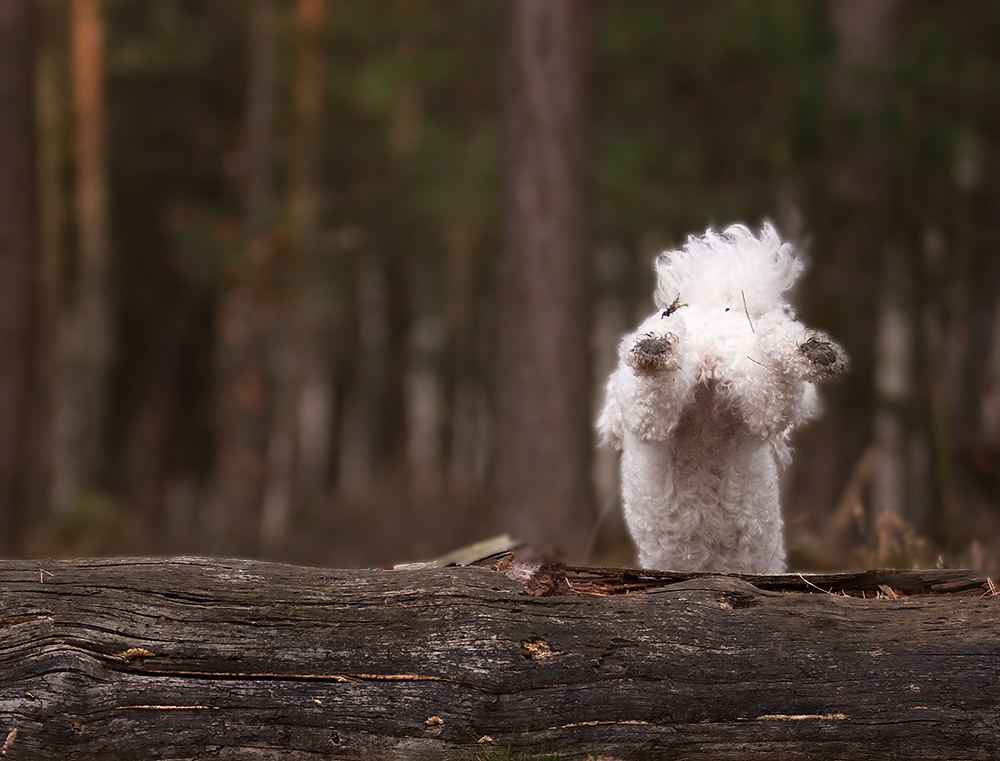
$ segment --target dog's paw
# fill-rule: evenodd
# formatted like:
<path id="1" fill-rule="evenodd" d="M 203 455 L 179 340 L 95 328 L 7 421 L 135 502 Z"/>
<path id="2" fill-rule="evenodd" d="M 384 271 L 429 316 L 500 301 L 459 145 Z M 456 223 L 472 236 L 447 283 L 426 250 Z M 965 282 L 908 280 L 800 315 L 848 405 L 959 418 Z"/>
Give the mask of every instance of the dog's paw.
<path id="1" fill-rule="evenodd" d="M 626 357 L 627 363 L 638 372 L 650 372 L 675 366 L 674 347 L 677 341 L 676 337 L 670 333 L 659 335 L 652 333 L 647 333 L 636 338 Z"/>
<path id="2" fill-rule="evenodd" d="M 803 376 L 811 380 L 822 380 L 839 376 L 848 369 L 848 361 L 846 353 L 840 346 L 821 333 L 811 334 L 807 340 L 798 346 L 797 357 Z"/>

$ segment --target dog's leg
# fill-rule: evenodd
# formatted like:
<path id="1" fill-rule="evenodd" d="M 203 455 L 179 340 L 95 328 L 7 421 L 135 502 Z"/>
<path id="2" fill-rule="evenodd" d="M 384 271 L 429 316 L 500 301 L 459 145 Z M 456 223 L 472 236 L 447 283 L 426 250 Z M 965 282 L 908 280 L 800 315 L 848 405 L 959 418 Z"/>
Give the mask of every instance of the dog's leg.
<path id="1" fill-rule="evenodd" d="M 685 407 L 692 397 L 695 379 L 693 366 L 682 361 L 678 348 L 680 341 L 673 332 L 645 331 L 626 336 L 620 350 L 620 365 L 609 381 L 609 410 L 614 403 L 622 431 L 629 431 L 643 441 L 666 441 L 676 426 Z"/>
<path id="2" fill-rule="evenodd" d="M 661 334 L 647 332 L 625 337 L 620 348 L 621 365 L 608 381 L 605 405 L 598 420 L 597 427 L 601 445 L 621 449 L 623 442 L 625 428 L 640 434 L 664 429 L 658 409 L 657 398 L 662 395 L 667 376 L 676 366 L 676 337 L 671 333 Z"/>
<path id="3" fill-rule="evenodd" d="M 770 368 L 792 378 L 809 382 L 819 382 L 839 376 L 848 369 L 848 358 L 843 348 L 822 332 L 806 329 L 794 322 L 779 320 L 769 325 L 759 338 L 759 351 L 763 356 L 759 359 Z"/>

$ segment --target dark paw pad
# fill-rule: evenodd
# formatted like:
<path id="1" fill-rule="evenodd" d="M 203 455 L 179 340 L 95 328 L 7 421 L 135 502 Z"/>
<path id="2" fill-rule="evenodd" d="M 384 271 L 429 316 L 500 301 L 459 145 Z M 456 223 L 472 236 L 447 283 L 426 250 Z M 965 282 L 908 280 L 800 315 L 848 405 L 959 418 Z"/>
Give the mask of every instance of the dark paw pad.
<path id="1" fill-rule="evenodd" d="M 639 340 L 633 347 L 631 353 L 631 362 L 636 369 L 645 370 L 651 370 L 665 365 L 672 352 L 673 341 L 669 337 L 658 338 L 650 336 Z"/>
<path id="2" fill-rule="evenodd" d="M 667 353 L 670 347 L 668 342 L 664 339 L 656 339 L 651 338 L 640 341 L 636 346 L 636 351 L 650 357 L 658 357 Z"/>
<path id="3" fill-rule="evenodd" d="M 813 337 L 799 346 L 799 350 L 807 361 L 811 364 L 816 372 L 823 377 L 831 377 L 841 374 L 846 368 L 846 359 L 842 351 L 833 343 Z"/>

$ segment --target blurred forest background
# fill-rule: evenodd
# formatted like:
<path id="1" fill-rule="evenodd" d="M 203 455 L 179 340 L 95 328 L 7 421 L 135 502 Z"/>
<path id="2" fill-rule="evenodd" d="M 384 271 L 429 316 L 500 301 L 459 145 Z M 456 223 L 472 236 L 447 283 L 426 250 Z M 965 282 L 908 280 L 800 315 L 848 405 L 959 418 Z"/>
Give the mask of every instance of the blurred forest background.
<path id="1" fill-rule="evenodd" d="M 827 414 L 800 434 L 783 495 L 793 568 L 996 563 L 1000 540 L 1000 3 L 920 0 L 643 0 L 156 0 L 4 0 L 0 5 L 0 551 L 6 556 L 166 553 L 237 554 L 348 566 L 432 556 L 499 531 L 559 548 L 573 561 L 632 563 L 617 503 L 617 457 L 594 450 L 593 424 L 620 335 L 652 309 L 653 257 L 708 227 L 771 219 L 811 260 L 796 297 L 802 319 L 841 340 L 852 359 L 852 373 L 824 392 Z"/>

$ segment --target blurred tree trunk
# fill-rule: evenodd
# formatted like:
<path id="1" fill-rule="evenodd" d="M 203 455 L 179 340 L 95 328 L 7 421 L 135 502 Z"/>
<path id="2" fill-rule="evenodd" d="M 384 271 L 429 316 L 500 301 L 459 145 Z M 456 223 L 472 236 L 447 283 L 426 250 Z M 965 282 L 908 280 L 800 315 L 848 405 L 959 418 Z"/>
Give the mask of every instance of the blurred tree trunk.
<path id="1" fill-rule="evenodd" d="M 68 447 L 60 469 L 64 480 L 59 505 L 64 510 L 72 508 L 79 488 L 96 488 L 104 475 L 107 383 L 111 358 L 111 330 L 109 278 L 110 250 L 108 226 L 106 163 L 104 146 L 105 124 L 102 0 L 73 0 L 71 8 L 72 87 L 75 124 L 74 132 L 77 266 L 70 311 L 60 333 L 66 337 L 64 364 L 57 371 L 67 375 L 59 383 L 64 393 L 58 410 L 61 440 Z"/>
<path id="2" fill-rule="evenodd" d="M 352 444 L 349 438 L 351 411 L 356 407 L 358 394 L 360 331 L 359 266 L 358 239 L 360 235 L 356 229 L 352 234 L 344 231 L 336 237 L 335 282 L 331 283 L 331 332 L 332 391 L 331 396 L 329 453 L 327 458 L 325 483 L 330 492 L 339 490 L 346 479 L 345 456 Z"/>
<path id="3" fill-rule="evenodd" d="M 376 265 L 383 326 L 371 369 L 371 473 L 376 476 L 397 476 L 405 483 L 409 477 L 407 446 L 410 432 L 408 394 L 413 366 L 411 360 L 414 317 L 410 261 L 414 258 L 414 237 L 407 213 L 398 207 L 394 214 L 376 222 L 383 228 Z M 388 162 L 385 190 L 388 204 L 393 204 L 410 193 L 410 163 L 419 143 L 423 117 L 421 84 L 414 72 L 413 60 L 419 48 L 413 28 L 420 6 L 418 0 L 396 0 L 394 9 L 402 18 L 400 39 L 395 55 L 402 74 L 396 83 L 389 117 Z"/>
<path id="4" fill-rule="evenodd" d="M 531 542 L 554 542 L 570 552 L 579 552 L 593 520 L 591 472 L 592 428 L 590 341 L 591 256 L 589 190 L 588 102 L 594 31 L 593 5 L 583 0 L 515 0 L 509 4 L 510 18 L 503 100 L 503 244 L 499 265 L 498 342 L 493 373 L 495 449 L 492 466 L 493 513 L 495 522 Z"/>
<path id="5" fill-rule="evenodd" d="M 322 474 L 328 451 L 330 394 L 326 339 L 323 327 L 326 321 L 325 294 L 319 255 L 319 218 L 321 191 L 319 177 L 322 117 L 323 73 L 322 29 L 326 0 L 297 0 L 296 9 L 295 77 L 293 84 L 293 120 L 288 217 L 292 246 L 292 280 L 285 303 L 282 346 L 275 346 L 277 371 L 268 473 L 261 524 L 262 546 L 274 552 L 284 543 L 295 499 L 315 499 L 322 486 Z"/>
<path id="6" fill-rule="evenodd" d="M 20 553 L 25 518 L 29 513 L 29 479 L 35 471 L 33 460 L 31 426 L 36 423 L 33 413 L 33 380 L 36 319 L 38 232 L 33 62 L 34 43 L 33 0 L 8 0 L 0 5 L 0 422 L 0 554 L 8 557 Z"/>
<path id="7" fill-rule="evenodd" d="M 216 343 L 216 461 L 207 530 L 212 551 L 256 552 L 258 546 L 261 504 L 266 483 L 272 390 L 268 371 L 268 350 L 272 347 L 274 267 L 278 251 L 271 226 L 273 210 L 271 164 L 273 133 L 276 40 L 274 0 L 254 0 L 249 11 L 249 24 L 246 140 L 244 152 L 245 210 L 244 249 L 233 259 L 218 307 Z"/>
<path id="8" fill-rule="evenodd" d="M 297 458 L 295 478 L 296 494 L 305 501 L 313 502 L 322 493 L 330 448 L 331 376 L 328 324 L 330 320 L 329 294 L 324 275 L 324 260 L 320 245 L 322 186 L 320 177 L 323 118 L 324 62 L 323 26 L 326 15 L 326 0 L 298 0 L 297 11 L 299 42 L 296 80 L 293 86 L 296 132 L 292 157 L 290 222 L 293 244 L 300 270 L 300 314 L 303 341 L 297 409 Z"/>
<path id="9" fill-rule="evenodd" d="M 877 497 L 879 510 L 896 513 L 902 510 L 904 481 L 904 442 L 899 420 L 873 405 L 872 385 L 898 402 L 907 392 L 905 381 L 912 349 L 908 318 L 904 317 L 907 269 L 888 257 L 898 241 L 892 183 L 888 111 L 894 93 L 890 65 L 898 49 L 902 25 L 903 0 L 829 0 L 828 11 L 834 35 L 836 60 L 830 96 L 835 129 L 829 151 L 828 181 L 823 188 L 831 212 L 817 238 L 815 260 L 806 278 L 819 306 L 809 320 L 825 327 L 844 344 L 851 359 L 851 372 L 824 392 L 833 408 L 852 411 L 848 414 L 824 416 L 799 437 L 798 453 L 788 501 L 823 518 L 830 515 L 874 434 L 879 448 L 873 495 Z"/>
<path id="10" fill-rule="evenodd" d="M 996 532 L 997 510 L 997 490 L 1000 485 L 1000 257 L 997 253 L 1000 248 L 1000 145 L 993 142 L 981 164 L 982 186 L 975 198 L 963 193 L 963 209 L 971 209 L 978 217 L 967 221 L 968 231 L 973 234 L 968 290 L 958 294 L 961 302 L 953 305 L 952 314 L 969 313 L 964 321 L 953 320 L 954 327 L 945 338 L 957 355 L 949 367 L 937 362 L 934 367 L 942 385 L 952 423 L 943 453 L 959 460 L 955 486 L 962 503 L 962 513 L 946 511 L 940 516 L 937 527 L 942 537 L 955 541 L 959 525 L 976 541 Z M 955 266 L 951 258 L 942 260 L 949 267 Z"/>
<path id="11" fill-rule="evenodd" d="M 440 451 L 443 458 L 444 477 L 453 489 L 464 491 L 473 487 L 476 481 L 477 452 L 481 449 L 478 439 L 481 379 L 478 371 L 477 342 L 477 290 L 480 230 L 473 220 L 457 220 L 447 229 L 445 245 L 446 262 L 445 273 L 445 345 L 442 372 L 442 393 L 444 408 L 440 423 Z"/>
<path id="12" fill-rule="evenodd" d="M 398 477 L 405 481 L 407 476 L 406 447 L 408 432 L 407 384 L 410 370 L 410 321 L 411 316 L 409 266 L 406 260 L 409 244 L 395 231 L 389 231 L 378 251 L 373 253 L 374 259 L 372 276 L 378 281 L 370 284 L 377 296 L 372 302 L 383 313 L 375 319 L 380 325 L 372 333 L 379 339 L 375 352 L 369 359 L 367 378 L 369 442 L 368 472 L 375 477 Z M 383 221 L 386 227 L 399 223 L 393 221 Z M 391 194 L 395 199 L 402 196 Z"/>
<path id="13" fill-rule="evenodd" d="M 157 552 L 164 552 L 189 542 L 193 528 L 189 515 L 177 516 L 168 513 L 168 496 L 172 479 L 180 478 L 187 463 L 182 451 L 181 435 L 186 415 L 190 414 L 191 401 L 185 395 L 186 350 L 197 340 L 205 310 L 203 293 L 181 286 L 173 289 L 172 297 L 162 311 L 153 340 L 156 350 L 148 355 L 145 362 L 136 362 L 132 372 L 142 378 L 142 393 L 130 417 L 120 457 L 119 474 L 123 498 L 135 518 L 124 528 L 136 546 L 147 546 Z"/>
<path id="14" fill-rule="evenodd" d="M 38 33 L 36 83 L 38 138 L 40 241 L 40 346 L 38 371 L 40 462 L 43 473 L 44 501 L 50 511 L 59 512 L 68 508 L 66 463 L 70 462 L 68 442 L 61 438 L 57 419 L 63 407 L 60 401 L 68 398 L 64 388 L 73 382 L 72 374 L 60 371 L 65 365 L 66 343 L 63 322 L 65 318 L 65 291 L 66 225 L 68 217 L 67 190 L 63 181 L 68 163 L 68 67 L 66 45 L 66 9 L 64 0 L 48 0 L 35 6 Z"/>

